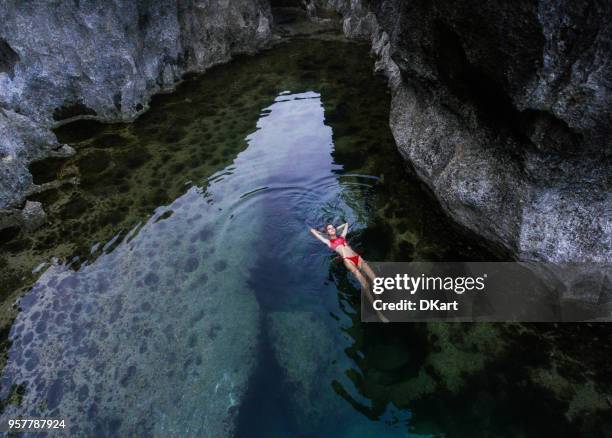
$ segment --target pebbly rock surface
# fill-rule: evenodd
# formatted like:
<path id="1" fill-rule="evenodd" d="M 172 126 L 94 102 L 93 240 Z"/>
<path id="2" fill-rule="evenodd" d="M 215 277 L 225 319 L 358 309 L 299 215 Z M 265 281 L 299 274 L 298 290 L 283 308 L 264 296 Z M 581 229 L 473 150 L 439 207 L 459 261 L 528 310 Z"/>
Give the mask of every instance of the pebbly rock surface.
<path id="1" fill-rule="evenodd" d="M 520 259 L 559 262 L 610 262 L 612 258 L 612 142 L 610 138 L 612 127 L 612 3 L 595 1 L 475 1 L 311 0 L 311 8 L 331 8 L 342 14 L 345 35 L 354 38 L 370 39 L 377 58 L 376 68 L 388 75 L 393 94 L 390 123 L 397 145 L 403 155 L 438 198 L 445 209 L 459 222 L 509 251 Z"/>
<path id="2" fill-rule="evenodd" d="M 271 16 L 269 4 L 266 0 L 209 0 L 138 2 L 123 0 L 111 2 L 83 1 L 55 2 L 40 0 L 32 2 L 9 1 L 0 6 L 0 143 L 0 210 L 22 206 L 33 180 L 26 167 L 29 162 L 51 155 L 51 151 L 61 147 L 48 129 L 56 123 L 79 116 L 95 117 L 107 121 L 129 120 L 146 109 L 149 98 L 155 93 L 172 87 L 185 72 L 201 72 L 215 64 L 228 61 L 234 54 L 256 51 L 266 45 L 271 37 Z"/>
<path id="3" fill-rule="evenodd" d="M 0 413 L 0 421 L 17 417 L 62 417 L 70 424 L 70 436 L 234 437 L 238 413 L 257 359 L 261 315 L 257 301 L 242 273 L 252 269 L 254 258 L 249 256 L 260 233 L 259 223 L 244 215 L 236 225 L 250 229 L 245 233 L 235 233 L 219 238 L 209 230 L 219 230 L 229 219 L 235 186 L 222 181 L 208 187 L 216 202 L 212 203 L 195 187 L 156 212 L 126 239 L 114 239 L 101 246 L 99 257 L 76 268 L 58 259 L 40 268 L 45 270 L 32 287 L 19 301 L 19 311 L 8 333 L 6 364 L 2 366 L 1 400 L 8 400 L 16 387 L 22 390 L 20 403 L 6 403 Z"/>

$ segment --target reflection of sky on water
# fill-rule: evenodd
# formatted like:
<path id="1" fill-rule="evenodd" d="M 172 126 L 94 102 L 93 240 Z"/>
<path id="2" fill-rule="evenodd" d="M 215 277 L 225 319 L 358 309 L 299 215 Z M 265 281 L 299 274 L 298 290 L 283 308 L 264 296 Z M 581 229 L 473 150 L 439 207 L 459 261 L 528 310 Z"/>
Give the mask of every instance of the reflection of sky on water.
<path id="1" fill-rule="evenodd" d="M 322 225 L 324 220 L 365 220 L 370 179 L 347 175 L 345 184 L 339 185 L 341 166 L 332 163 L 332 129 L 325 125 L 320 95 L 313 92 L 298 94 L 285 93 L 263 112 L 256 129 L 247 139 L 249 147 L 237 156 L 232 165 L 210 178 L 204 190 L 194 186 L 168 206 L 160 206 L 148 222 L 134 229 L 127 239 L 107 245 L 107 252 L 75 271 L 60 263 L 50 267 L 21 301 L 21 311 L 11 330 L 12 345 L 2 382 L 3 398 L 14 384 L 27 388 L 20 407 L 9 405 L 3 415 L 4 419 L 19 414 L 31 417 L 68 417 L 72 434 L 180 436 L 220 436 L 231 430 L 251 373 L 260 359 L 259 336 L 264 325 L 274 358 L 284 371 L 289 384 L 300 389 L 285 396 L 304 430 L 337 433 L 377 431 L 386 423 L 372 423 L 336 394 L 331 383 L 335 382 L 363 405 L 345 372 L 352 364 L 344 352 L 351 342 L 341 329 L 352 322 L 340 311 L 335 287 L 327 282 L 328 251 L 306 233 L 307 225 Z"/>

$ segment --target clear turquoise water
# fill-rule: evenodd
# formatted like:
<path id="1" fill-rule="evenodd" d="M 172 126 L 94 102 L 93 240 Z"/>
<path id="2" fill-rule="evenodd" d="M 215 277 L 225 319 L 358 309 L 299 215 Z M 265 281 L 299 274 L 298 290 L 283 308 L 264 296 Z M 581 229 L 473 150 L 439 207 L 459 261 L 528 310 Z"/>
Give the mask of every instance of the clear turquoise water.
<path id="1" fill-rule="evenodd" d="M 2 372 L 2 420 L 17 415 L 68 418 L 72 436 L 235 436 L 254 437 L 317 436 L 537 436 L 546 430 L 564 435 L 566 407 L 541 389 L 525 389 L 512 383 L 531 378 L 523 365 L 548 369 L 550 360 L 530 350 L 540 339 L 515 333 L 512 341 L 491 325 L 366 325 L 359 322 L 359 290 L 339 260 L 306 232 L 308 227 L 348 221 L 351 225 L 350 242 L 370 260 L 490 260 L 496 256 L 451 223 L 402 163 L 386 124 L 389 97 L 383 79 L 372 76 L 364 47 L 335 42 L 299 41 L 212 70 L 201 78 L 189 78 L 174 94 L 157 97 L 148 113 L 132 125 L 74 124 L 60 129 L 58 136 L 78 148 L 79 156 L 53 167 L 55 175 L 35 174 L 35 178 L 66 175 L 74 165 L 79 168 L 80 187 L 66 186 L 44 198 L 52 223 L 36 234 L 4 243 L 11 272 L 5 284 L 27 288 L 10 329 L 6 364 Z M 30 283 L 15 280 L 23 266 L 32 268 L 44 261 Z M 540 403 L 540 412 L 535 416 L 524 398 Z M 507 357 L 521 357 L 520 366 L 510 365 Z M 496 347 L 500 343 L 513 345 L 507 351 Z M 551 347 L 537 344 L 542 353 Z"/>

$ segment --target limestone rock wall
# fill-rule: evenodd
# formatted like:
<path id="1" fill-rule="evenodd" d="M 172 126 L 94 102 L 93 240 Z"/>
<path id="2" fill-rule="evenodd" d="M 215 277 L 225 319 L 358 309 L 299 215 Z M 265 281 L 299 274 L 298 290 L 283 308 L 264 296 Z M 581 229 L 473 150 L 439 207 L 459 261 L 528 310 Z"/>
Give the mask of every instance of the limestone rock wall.
<path id="1" fill-rule="evenodd" d="M 0 209 L 22 205 L 33 181 L 26 167 L 29 162 L 49 155 L 50 151 L 60 148 L 49 128 L 55 123 L 78 116 L 96 117 L 107 121 L 128 120 L 145 110 L 152 94 L 172 87 L 185 72 L 202 71 L 215 64 L 227 61 L 236 53 L 253 52 L 267 44 L 271 37 L 271 17 L 269 3 L 265 0 L 160 0 L 155 2 L 122 0 L 103 2 L 92 0 L 59 1 L 43 0 L 32 1 L 6 0 L 0 7 L 0 129 L 3 134 L 0 140 Z"/>
<path id="2" fill-rule="evenodd" d="M 393 92 L 390 125 L 401 153 L 430 187 L 451 216 L 471 229 L 508 249 L 519 258 L 533 260 L 610 262 L 612 258 L 612 142 L 609 137 L 612 124 L 612 72 L 610 56 L 612 49 L 612 3 L 603 1 L 525 0 L 514 2 L 488 1 L 312 0 L 311 7 L 335 9 L 343 15 L 344 32 L 348 37 L 370 39 L 377 58 L 376 67 L 388 75 Z"/>

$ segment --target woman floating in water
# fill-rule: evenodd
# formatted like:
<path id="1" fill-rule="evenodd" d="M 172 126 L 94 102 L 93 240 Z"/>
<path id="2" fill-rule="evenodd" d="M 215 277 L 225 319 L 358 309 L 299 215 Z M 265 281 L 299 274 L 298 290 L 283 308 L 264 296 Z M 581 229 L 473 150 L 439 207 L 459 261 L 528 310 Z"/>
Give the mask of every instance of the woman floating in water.
<path id="1" fill-rule="evenodd" d="M 331 224 L 326 225 L 327 238 L 313 228 L 309 230 L 316 238 L 338 253 L 343 259 L 345 265 L 355 276 L 363 287 L 368 288 L 367 276 L 373 283 L 375 274 L 365 260 L 358 255 L 348 244 L 346 237 L 348 230 L 348 223 L 339 226 L 338 230 L 343 229 L 340 236 L 337 235 L 337 229 Z M 363 270 L 365 276 L 359 271 Z"/>
<path id="2" fill-rule="evenodd" d="M 319 240 L 341 256 L 347 269 L 353 273 L 372 302 L 372 298 L 368 282 L 368 278 L 373 284 L 376 275 L 365 260 L 350 247 L 346 239 L 348 228 L 348 223 L 339 226 L 338 229 L 343 228 L 341 235 L 337 236 L 337 229 L 331 224 L 326 225 L 327 238 L 311 227 L 310 232 Z M 388 322 L 387 318 L 377 311 L 378 316 L 385 322 Z"/>

